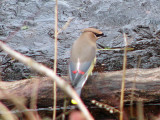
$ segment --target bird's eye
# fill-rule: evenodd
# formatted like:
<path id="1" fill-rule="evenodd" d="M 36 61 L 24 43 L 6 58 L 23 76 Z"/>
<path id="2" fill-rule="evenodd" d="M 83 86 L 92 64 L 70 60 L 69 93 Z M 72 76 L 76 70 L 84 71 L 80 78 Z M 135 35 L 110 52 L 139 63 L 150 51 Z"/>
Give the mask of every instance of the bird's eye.
<path id="1" fill-rule="evenodd" d="M 97 36 L 95 37 L 100 37 L 104 36 L 103 32 L 102 34 L 93 33 Z"/>

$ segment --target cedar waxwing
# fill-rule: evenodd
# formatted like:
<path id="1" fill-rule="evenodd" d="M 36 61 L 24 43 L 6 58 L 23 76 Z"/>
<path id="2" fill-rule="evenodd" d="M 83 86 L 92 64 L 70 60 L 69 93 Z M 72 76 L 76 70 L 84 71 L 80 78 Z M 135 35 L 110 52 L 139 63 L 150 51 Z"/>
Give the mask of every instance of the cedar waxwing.
<path id="1" fill-rule="evenodd" d="M 82 34 L 80 36 L 74 43 L 71 50 L 71 53 L 69 67 L 69 74 L 72 85 L 75 89 L 78 95 L 80 96 L 81 92 L 81 90 L 86 81 L 88 77 L 91 73 L 94 67 L 94 65 L 96 61 L 96 40 L 100 37 L 105 37 L 105 36 L 102 32 L 97 29 L 93 28 L 87 28 L 82 30 Z M 72 99 L 71 102 L 73 104 L 77 104 L 75 100 Z"/>

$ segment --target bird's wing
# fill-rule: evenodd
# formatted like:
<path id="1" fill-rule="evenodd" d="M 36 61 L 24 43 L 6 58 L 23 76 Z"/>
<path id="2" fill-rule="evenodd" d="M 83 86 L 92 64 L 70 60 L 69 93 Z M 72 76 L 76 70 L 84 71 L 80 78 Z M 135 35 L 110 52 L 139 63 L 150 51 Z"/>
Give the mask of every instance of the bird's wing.
<path id="1" fill-rule="evenodd" d="M 70 62 L 69 67 L 70 74 L 69 72 L 70 76 L 70 77 L 73 87 L 76 87 L 79 83 L 79 85 L 83 85 L 85 82 L 88 76 L 91 72 L 94 66 L 95 60 L 93 61 L 78 63 Z"/>

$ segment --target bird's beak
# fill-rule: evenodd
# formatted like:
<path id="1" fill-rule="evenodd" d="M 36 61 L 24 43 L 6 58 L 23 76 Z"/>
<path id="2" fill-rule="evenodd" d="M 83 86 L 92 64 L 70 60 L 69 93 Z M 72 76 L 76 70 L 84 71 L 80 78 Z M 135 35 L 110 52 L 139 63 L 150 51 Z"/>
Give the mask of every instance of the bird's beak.
<path id="1" fill-rule="evenodd" d="M 103 34 L 102 37 L 107 37 L 107 35 Z"/>

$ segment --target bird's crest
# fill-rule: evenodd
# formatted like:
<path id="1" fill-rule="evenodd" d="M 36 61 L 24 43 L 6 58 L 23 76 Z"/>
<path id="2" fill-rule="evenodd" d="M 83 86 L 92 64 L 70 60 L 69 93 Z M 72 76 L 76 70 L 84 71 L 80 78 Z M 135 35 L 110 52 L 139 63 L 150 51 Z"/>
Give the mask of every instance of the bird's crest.
<path id="1" fill-rule="evenodd" d="M 92 32 L 98 34 L 103 34 L 100 30 L 93 28 L 88 28 L 80 30 L 83 32 Z"/>

